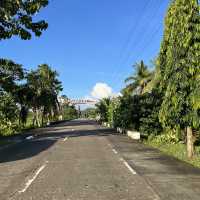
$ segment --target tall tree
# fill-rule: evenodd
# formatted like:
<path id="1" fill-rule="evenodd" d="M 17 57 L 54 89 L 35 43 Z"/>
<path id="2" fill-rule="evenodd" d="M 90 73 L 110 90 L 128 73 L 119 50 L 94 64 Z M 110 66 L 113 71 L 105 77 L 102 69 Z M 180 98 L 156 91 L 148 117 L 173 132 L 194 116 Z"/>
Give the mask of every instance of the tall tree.
<path id="1" fill-rule="evenodd" d="M 198 0 L 175 0 L 171 3 L 165 23 L 165 31 L 164 40 L 162 44 L 160 56 L 160 66 L 162 78 L 163 79 L 162 83 L 165 93 L 164 100 L 162 104 L 159 116 L 164 126 L 173 128 L 177 126 L 187 129 L 187 147 L 188 157 L 192 158 L 194 154 L 194 141 L 193 130 L 199 127 L 200 96 L 200 27 L 200 17 Z"/>
<path id="2" fill-rule="evenodd" d="M 34 113 L 35 113 L 33 123 L 35 123 L 36 122 L 38 126 L 40 126 L 39 117 L 39 113 L 41 110 L 42 114 L 42 118 L 52 116 L 53 117 L 59 112 L 60 106 L 59 108 L 59 103 L 57 98 L 58 94 L 62 89 L 61 83 L 57 78 L 58 75 L 57 72 L 52 70 L 47 64 L 42 64 L 44 65 L 39 65 L 37 70 L 35 71 L 30 72 L 27 77 L 27 82 L 28 86 L 33 93 L 33 97 L 31 102 Z"/>
<path id="3" fill-rule="evenodd" d="M 27 83 L 26 83 L 18 86 L 16 91 L 14 95 L 15 103 L 16 101 L 19 105 L 20 110 L 19 115 L 19 125 L 25 125 L 27 121 L 29 110 L 30 107 L 31 109 L 31 104 L 33 97 L 34 99 L 34 94 L 30 87 L 29 87 Z"/>
<path id="4" fill-rule="evenodd" d="M 16 120 L 19 115 L 19 108 L 16 103 L 19 103 L 17 96 L 18 91 L 20 87 L 20 81 L 24 78 L 24 74 L 25 74 L 24 70 L 20 64 L 17 64 L 11 60 L 4 59 L 0 59 L 0 116 L 1 114 L 0 119 L 1 128 L 0 126 L 1 131 L 6 132 L 4 133 L 0 133 L 3 134 L 10 133 L 15 130 L 14 124 Z"/>
<path id="5" fill-rule="evenodd" d="M 47 29 L 48 25 L 44 20 L 42 20 L 34 22 L 33 20 L 33 16 L 39 12 L 41 8 L 46 7 L 48 4 L 48 0 L 1 0 L 0 3 L 0 40 L 5 39 L 11 38 L 14 35 L 18 35 L 21 39 L 28 40 L 26 39 L 31 39 L 31 32 L 35 34 L 36 36 L 40 36 L 41 35 L 43 30 Z"/>

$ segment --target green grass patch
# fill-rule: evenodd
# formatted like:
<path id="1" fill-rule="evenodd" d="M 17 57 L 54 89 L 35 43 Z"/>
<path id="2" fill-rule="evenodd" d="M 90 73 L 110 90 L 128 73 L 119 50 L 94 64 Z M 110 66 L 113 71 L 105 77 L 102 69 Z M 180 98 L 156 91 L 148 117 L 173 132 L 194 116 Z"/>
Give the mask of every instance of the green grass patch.
<path id="1" fill-rule="evenodd" d="M 186 146 L 187 145 L 178 143 L 176 144 L 167 144 L 159 143 L 153 140 L 145 140 L 144 142 L 145 144 L 158 149 L 162 152 L 163 152 L 168 155 L 172 156 L 178 159 L 186 162 L 191 164 L 196 167 L 199 167 L 200 169 L 200 146 L 196 146 L 195 149 L 195 157 L 191 160 L 187 158 L 187 153 Z"/>

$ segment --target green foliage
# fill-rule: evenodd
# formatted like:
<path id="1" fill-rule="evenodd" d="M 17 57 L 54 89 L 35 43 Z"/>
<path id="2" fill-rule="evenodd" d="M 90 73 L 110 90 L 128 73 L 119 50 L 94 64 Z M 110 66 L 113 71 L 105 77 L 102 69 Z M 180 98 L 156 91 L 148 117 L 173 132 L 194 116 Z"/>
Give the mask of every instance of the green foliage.
<path id="1" fill-rule="evenodd" d="M 155 89 L 150 93 L 145 93 L 145 94 L 130 96 L 132 95 L 126 95 L 118 98 L 119 100 L 114 109 L 114 113 L 113 118 L 115 128 L 116 127 L 121 127 L 125 129 L 133 129 L 149 135 L 152 134 L 159 135 L 162 131 L 162 127 L 158 119 L 158 113 L 162 100 L 161 94 L 156 90 Z"/>
<path id="2" fill-rule="evenodd" d="M 140 127 L 139 129 L 142 133 L 150 135 L 150 134 L 159 135 L 163 130 L 160 122 L 159 121 L 159 117 L 158 115 L 159 111 L 162 101 L 162 95 L 158 90 L 154 89 L 153 89 L 151 93 L 146 93 L 140 96 L 140 114 L 141 112 L 140 121 Z"/>
<path id="3" fill-rule="evenodd" d="M 55 109 L 55 105 L 58 106 L 57 96 L 59 91 L 61 90 L 61 84 L 56 77 L 58 74 L 47 66 L 40 66 L 38 70 L 27 76 L 27 74 L 21 65 L 17 64 L 11 60 L 4 59 L 0 59 L 0 134 L 5 135 L 14 133 L 20 125 L 25 125 L 29 114 L 28 111 L 32 109 L 37 112 L 37 118 L 39 118 L 39 114 L 42 110 L 43 115 Z M 41 35 L 43 30 L 47 29 L 48 24 L 43 20 L 35 22 L 33 18 L 42 8 L 48 6 L 48 0 L 0 0 L 0 40 L 11 38 L 14 34 L 24 40 L 31 39 L 32 33 L 33 33 L 37 36 Z"/>
<path id="4" fill-rule="evenodd" d="M 35 22 L 33 20 L 33 16 L 37 14 L 40 10 L 42 8 L 47 6 L 48 4 L 48 0 L 32 0 L 34 1 L 26 0 L 1 0 L 0 3 L 0 40 L 2 39 L 6 39 L 10 38 L 14 35 L 18 35 L 21 39 L 28 40 L 26 39 L 31 39 L 31 32 L 33 32 L 36 36 L 40 36 L 41 35 L 43 30 L 47 29 L 48 25 L 44 20 L 39 21 Z"/>
<path id="5" fill-rule="evenodd" d="M 111 99 L 109 98 L 105 98 L 101 100 L 100 101 L 100 102 L 96 104 L 96 109 L 97 115 L 98 113 L 100 117 L 100 121 L 103 122 L 107 122 L 109 121 L 108 117 L 109 119 L 108 112 L 109 106 L 111 102 Z"/>
<path id="6" fill-rule="evenodd" d="M 196 147 L 195 152 L 195 156 L 192 160 L 187 158 L 187 152 L 186 145 L 179 143 L 167 143 L 159 142 L 156 140 L 148 140 L 144 143 L 155 148 L 157 148 L 161 151 L 168 155 L 176 157 L 178 159 L 182 160 L 191 164 L 197 167 L 200 167 L 200 146 Z"/>
<path id="7" fill-rule="evenodd" d="M 16 86 L 16 82 L 22 80 L 24 76 L 24 71 L 22 67 L 22 65 L 17 64 L 14 62 L 10 60 L 4 59 L 0 59 L 0 88 L 1 92 L 3 90 L 8 92 L 12 92 L 16 90 L 17 84 Z"/>
<path id="8" fill-rule="evenodd" d="M 114 127 L 116 126 L 115 121 L 115 116 L 117 107 L 118 109 L 119 103 L 119 98 L 115 97 L 117 98 L 112 98 L 108 108 L 107 114 L 108 112 L 108 121 L 110 125 Z"/>
<path id="9" fill-rule="evenodd" d="M 86 108 L 85 110 L 81 111 L 81 115 L 82 117 L 95 119 L 97 114 L 96 111 L 96 109 L 94 108 Z"/>
<path id="10" fill-rule="evenodd" d="M 19 110 L 11 94 L 4 92 L 0 92 L 0 135 L 7 135 L 11 134 L 16 131 L 15 130 L 17 126 L 16 122 L 18 117 L 19 111 Z"/>
<path id="11" fill-rule="evenodd" d="M 48 121 L 57 117 L 60 111 L 60 106 L 57 97 L 60 90 L 62 90 L 61 83 L 57 78 L 58 75 L 56 71 L 54 71 L 47 65 L 42 65 L 38 67 L 38 69 L 29 73 L 24 73 L 24 70 L 21 65 L 17 64 L 10 60 L 0 59 L 0 119 L 0 129 L 2 135 L 12 134 L 20 128 L 25 127 L 29 113 L 29 110 L 32 109 L 33 113 L 33 125 L 35 125 L 35 121 L 39 127 L 41 120 L 44 124 L 44 120 Z"/>
<path id="12" fill-rule="evenodd" d="M 153 73 L 149 71 L 147 66 L 145 65 L 143 61 L 139 62 L 141 63 L 136 63 L 136 64 L 132 66 L 137 69 L 136 70 L 132 76 L 128 77 L 125 81 L 125 83 L 129 83 L 122 91 L 123 94 L 126 95 L 130 95 L 134 93 L 138 94 L 142 94 L 144 89 L 144 88 L 151 79 L 153 74 Z"/>
<path id="13" fill-rule="evenodd" d="M 49 115 L 53 120 L 57 114 L 58 116 L 58 114 L 60 110 L 60 106 L 57 98 L 58 94 L 62 89 L 61 83 L 57 78 L 58 75 L 57 72 L 52 70 L 47 64 L 42 64 L 44 65 L 39 65 L 37 70 L 33 71 L 30 72 L 27 76 L 27 85 L 31 92 L 33 93 L 29 95 L 32 96 L 31 101 L 27 103 L 32 107 L 32 108 L 35 114 L 35 120 L 39 127 L 41 125 L 40 124 L 37 118 L 37 112 L 40 111 L 42 112 L 42 119 L 47 118 L 49 121 Z"/>
<path id="14" fill-rule="evenodd" d="M 164 127 L 174 127 L 177 123 L 182 127 L 190 126 L 194 128 L 199 128 L 199 124 L 200 94 L 199 92 L 200 88 L 200 61 L 199 57 L 200 47 L 200 28 L 199 30 L 200 23 L 199 6 L 197 0 L 186 1 L 188 0 L 177 0 L 172 2 L 167 15 L 165 26 L 166 26 L 165 35 L 160 54 L 160 67 L 163 81 L 162 82 L 163 89 L 165 93 L 159 116 Z"/>
<path id="15" fill-rule="evenodd" d="M 176 144 L 180 141 L 176 133 L 177 132 L 169 131 L 171 132 L 164 133 L 160 135 L 156 136 L 154 134 L 150 135 L 148 139 L 153 143 L 158 145 L 161 144 L 159 145 L 164 144 Z"/>
<path id="16" fill-rule="evenodd" d="M 140 96 L 138 95 L 130 96 L 132 95 L 125 95 L 127 96 L 119 97 L 120 102 L 114 112 L 114 123 L 115 127 L 129 128 L 137 130 L 139 130 L 140 124 L 140 104 L 139 106 L 140 100 Z"/>
<path id="17" fill-rule="evenodd" d="M 78 112 L 75 107 L 74 105 L 64 105 L 62 109 L 63 117 L 64 120 L 68 120 L 75 119 L 78 117 Z"/>
<path id="18" fill-rule="evenodd" d="M 19 86 L 18 82 L 22 80 L 24 77 L 24 71 L 21 65 L 17 64 L 14 62 L 10 60 L 4 59 L 0 59 L 0 134 L 3 135 L 8 135 L 16 131 L 17 125 L 17 118 L 19 115 L 19 107 L 17 106 L 17 102 L 15 98 L 16 92 Z"/>

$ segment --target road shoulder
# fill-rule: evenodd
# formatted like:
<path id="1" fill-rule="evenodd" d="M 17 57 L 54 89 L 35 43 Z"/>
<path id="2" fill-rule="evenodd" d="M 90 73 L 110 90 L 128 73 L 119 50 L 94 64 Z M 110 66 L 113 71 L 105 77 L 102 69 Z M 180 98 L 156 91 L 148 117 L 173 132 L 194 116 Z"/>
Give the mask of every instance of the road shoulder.
<path id="1" fill-rule="evenodd" d="M 200 182 L 200 169 L 196 168 L 191 165 L 184 162 L 180 161 L 173 157 L 166 155 L 162 153 L 158 150 L 140 143 L 141 142 L 133 141 L 126 136 L 112 135 L 108 137 L 113 146 L 121 155 L 133 169 L 145 179 L 150 186 L 154 189 L 161 199 L 164 199 L 199 200 L 200 190 L 199 192 Z"/>

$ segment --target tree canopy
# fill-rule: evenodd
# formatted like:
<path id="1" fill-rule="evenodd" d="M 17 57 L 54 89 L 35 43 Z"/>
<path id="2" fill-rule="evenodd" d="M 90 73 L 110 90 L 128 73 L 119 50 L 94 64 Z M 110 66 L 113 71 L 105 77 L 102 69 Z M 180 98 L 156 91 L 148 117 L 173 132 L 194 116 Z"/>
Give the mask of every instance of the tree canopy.
<path id="1" fill-rule="evenodd" d="M 198 111 L 200 107 L 200 92 L 199 94 L 200 86 L 200 31 L 199 26 L 200 22 L 199 7 L 197 0 L 186 1 L 188 0 L 175 0 L 171 5 L 168 16 L 166 20 L 166 36 L 169 29 L 170 29 L 169 37 L 165 39 L 162 47 L 166 50 L 165 58 L 161 59 L 162 54 L 159 59 L 164 61 L 165 65 L 160 64 L 163 74 L 163 78 L 166 90 L 164 100 L 162 104 L 160 114 L 160 118 L 164 125 L 169 126 L 174 126 L 178 124 L 184 127 L 189 126 L 193 128 L 199 128 L 199 116 Z"/>
<path id="2" fill-rule="evenodd" d="M 32 0 L 34 1 L 26 0 L 1 0 L 0 3 L 0 40 L 5 39 L 11 38 L 14 34 L 18 36 L 22 39 L 27 40 L 31 39 L 31 36 L 33 32 L 36 36 L 40 36 L 42 33 L 42 31 L 47 29 L 48 25 L 44 20 L 37 21 L 35 22 L 33 18 L 33 16 L 37 14 L 41 9 L 42 8 L 47 6 L 48 4 L 48 0 Z"/>
<path id="3" fill-rule="evenodd" d="M 4 59 L 0 59 L 0 90 L 2 90 L 2 89 L 9 92 L 9 91 L 13 91 L 16 87 L 16 81 L 23 79 L 24 75 L 24 71 L 21 64 L 17 64 L 11 60 Z"/>

